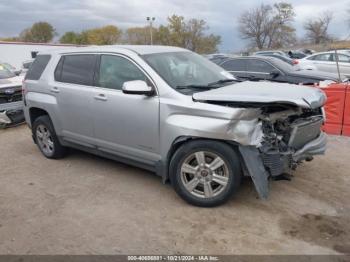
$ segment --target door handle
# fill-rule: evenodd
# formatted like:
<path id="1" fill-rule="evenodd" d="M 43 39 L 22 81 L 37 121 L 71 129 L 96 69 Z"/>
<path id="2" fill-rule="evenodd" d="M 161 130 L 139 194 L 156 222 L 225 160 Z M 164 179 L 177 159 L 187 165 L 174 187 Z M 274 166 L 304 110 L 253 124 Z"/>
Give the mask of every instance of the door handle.
<path id="1" fill-rule="evenodd" d="M 53 93 L 59 93 L 60 92 L 58 88 L 57 87 L 53 87 L 53 89 L 52 87 L 50 91 Z"/>
<path id="2" fill-rule="evenodd" d="M 107 101 L 107 97 L 103 94 L 99 94 L 94 97 L 96 100 L 104 101 Z"/>

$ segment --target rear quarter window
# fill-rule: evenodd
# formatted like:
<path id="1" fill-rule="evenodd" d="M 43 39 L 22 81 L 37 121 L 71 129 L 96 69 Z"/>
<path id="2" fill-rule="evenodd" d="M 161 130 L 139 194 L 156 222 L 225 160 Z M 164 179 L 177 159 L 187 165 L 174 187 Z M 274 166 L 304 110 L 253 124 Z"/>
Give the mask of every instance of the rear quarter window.
<path id="1" fill-rule="evenodd" d="M 51 55 L 38 55 L 32 64 L 30 68 L 27 73 L 25 78 L 29 80 L 39 80 L 42 74 L 45 69 L 51 58 Z"/>

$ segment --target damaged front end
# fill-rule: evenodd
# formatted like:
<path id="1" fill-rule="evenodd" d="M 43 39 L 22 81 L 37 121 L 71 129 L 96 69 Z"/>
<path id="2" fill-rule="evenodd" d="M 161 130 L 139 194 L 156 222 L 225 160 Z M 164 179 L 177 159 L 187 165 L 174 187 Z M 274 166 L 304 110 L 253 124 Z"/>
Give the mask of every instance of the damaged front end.
<path id="1" fill-rule="evenodd" d="M 6 127 L 20 123 L 24 121 L 22 94 L 21 86 L 14 86 L 12 87 L 0 88 L 0 127 Z"/>
<path id="2" fill-rule="evenodd" d="M 326 101 L 326 96 L 321 90 L 309 87 L 303 87 L 287 84 L 263 82 L 254 83 L 248 81 L 212 90 L 194 94 L 193 100 L 234 108 L 243 108 L 249 111 L 259 110 L 259 113 L 251 123 L 243 122 L 238 118 L 233 119 L 233 123 L 231 131 L 231 138 L 239 144 L 239 150 L 243 159 L 243 170 L 245 174 L 252 177 L 259 196 L 264 199 L 268 197 L 268 179 L 292 172 L 303 160 L 310 161 L 314 155 L 325 154 L 327 140 L 326 135 L 320 130 L 325 118 L 323 107 Z"/>
<path id="3" fill-rule="evenodd" d="M 260 197 L 265 199 L 268 195 L 268 179 L 280 176 L 280 175 L 289 173 L 293 170 L 304 160 L 311 161 L 314 155 L 324 154 L 326 147 L 326 135 L 320 130 L 324 120 L 322 108 L 308 109 L 284 105 L 268 106 L 261 108 L 262 112 L 261 121 L 263 134 L 264 134 L 262 142 L 259 147 L 253 146 L 240 146 L 239 149 L 244 159 L 246 169 L 253 180 Z"/>

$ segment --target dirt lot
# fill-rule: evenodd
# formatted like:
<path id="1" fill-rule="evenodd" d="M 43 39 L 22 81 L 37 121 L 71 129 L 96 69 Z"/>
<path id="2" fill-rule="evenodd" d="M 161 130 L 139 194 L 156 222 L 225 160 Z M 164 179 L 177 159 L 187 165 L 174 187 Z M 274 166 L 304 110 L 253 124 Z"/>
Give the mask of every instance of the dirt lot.
<path id="1" fill-rule="evenodd" d="M 81 152 L 73 151 L 65 160 L 48 160 L 43 157 L 31 140 L 29 129 L 25 125 L 14 128 L 0 131 L 1 156 L 0 161 L 0 254 L 204 254 L 323 254 L 350 253 L 350 139 L 342 137 L 330 137 L 329 149 L 326 156 L 318 157 L 312 162 L 300 166 L 292 181 L 276 181 L 271 183 L 270 198 L 266 201 L 259 200 L 249 179 L 245 180 L 238 194 L 225 205 L 217 208 L 206 209 L 189 206 L 178 197 L 169 185 L 162 185 L 160 178 L 149 172 Z"/>

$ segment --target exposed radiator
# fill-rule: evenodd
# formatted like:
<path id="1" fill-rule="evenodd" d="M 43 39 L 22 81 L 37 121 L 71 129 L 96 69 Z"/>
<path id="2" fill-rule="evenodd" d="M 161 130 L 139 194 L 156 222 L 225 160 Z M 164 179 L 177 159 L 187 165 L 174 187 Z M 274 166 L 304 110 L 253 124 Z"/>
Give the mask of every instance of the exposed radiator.
<path id="1" fill-rule="evenodd" d="M 291 125 L 292 129 L 290 138 L 288 143 L 289 147 L 296 149 L 299 149 L 309 142 L 317 138 L 319 135 L 321 131 L 321 127 L 323 123 L 323 119 L 322 116 L 316 116 L 310 118 L 306 120 L 301 120 L 296 122 Z"/>

